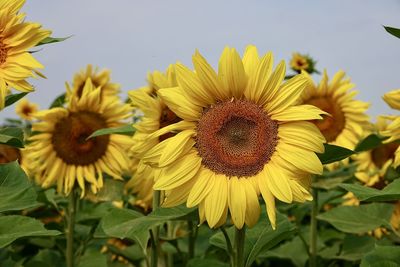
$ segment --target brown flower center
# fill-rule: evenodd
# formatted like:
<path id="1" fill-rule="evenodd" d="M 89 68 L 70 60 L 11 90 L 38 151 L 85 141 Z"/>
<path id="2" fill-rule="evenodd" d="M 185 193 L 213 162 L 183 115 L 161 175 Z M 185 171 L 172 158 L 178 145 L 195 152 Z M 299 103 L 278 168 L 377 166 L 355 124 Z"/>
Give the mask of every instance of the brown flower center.
<path id="1" fill-rule="evenodd" d="M 62 119 L 56 123 L 52 138 L 52 143 L 57 154 L 65 163 L 76 165 L 88 165 L 93 163 L 100 159 L 104 155 L 107 150 L 109 139 L 108 135 L 99 136 L 86 140 L 87 137 L 91 135 L 94 131 L 107 127 L 105 119 L 101 117 L 101 115 L 96 113 L 85 111 L 72 113 L 67 117 Z"/>
<path id="2" fill-rule="evenodd" d="M 178 122 L 181 121 L 181 118 L 180 118 L 173 112 L 167 107 L 165 107 L 162 112 L 160 119 L 160 129 L 167 126 Z M 167 133 L 165 134 L 160 136 L 159 139 L 160 142 L 175 135 L 175 133 Z"/>
<path id="3" fill-rule="evenodd" d="M 396 149 L 399 147 L 399 144 L 393 143 L 389 143 L 374 149 L 371 152 L 371 157 L 373 162 L 378 168 L 382 168 L 385 163 L 389 160 L 394 158 Z"/>
<path id="4" fill-rule="evenodd" d="M 20 160 L 21 158 L 21 154 L 18 149 L 8 145 L 0 144 L 0 164 L 3 163 L 8 163 L 16 160 Z"/>
<path id="5" fill-rule="evenodd" d="M 243 177 L 255 175 L 261 171 L 265 165 L 270 159 L 275 150 L 278 140 L 278 126 L 277 122 L 272 120 L 263 110 L 263 109 L 254 103 L 246 100 L 233 100 L 231 101 L 222 102 L 210 107 L 204 111 L 198 123 L 197 128 L 196 146 L 202 159 L 202 164 L 214 172 L 231 176 Z"/>
<path id="6" fill-rule="evenodd" d="M 3 44 L 1 40 L 0 41 L 0 65 L 1 65 L 6 62 L 7 58 L 7 56 L 8 48 Z"/>
<path id="7" fill-rule="evenodd" d="M 321 120 L 314 120 L 312 121 L 319 129 L 324 136 L 327 142 L 331 142 L 336 140 L 337 136 L 341 133 L 345 126 L 345 118 L 344 114 L 341 109 L 341 108 L 333 98 L 329 96 L 324 96 L 322 97 L 318 97 L 312 98 L 306 101 L 306 105 L 307 104 L 313 105 L 330 114 L 331 115 L 322 115 L 323 119 Z"/>
<path id="8" fill-rule="evenodd" d="M 22 112 L 24 115 L 29 116 L 32 112 L 32 111 L 31 107 L 27 106 L 25 106 L 24 108 L 23 106 Z"/>

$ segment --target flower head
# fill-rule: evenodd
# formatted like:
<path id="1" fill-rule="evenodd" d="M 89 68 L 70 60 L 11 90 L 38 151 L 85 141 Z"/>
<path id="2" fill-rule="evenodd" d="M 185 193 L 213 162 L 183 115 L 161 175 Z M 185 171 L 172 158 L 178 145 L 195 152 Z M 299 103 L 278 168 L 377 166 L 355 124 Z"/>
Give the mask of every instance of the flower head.
<path id="1" fill-rule="evenodd" d="M 22 98 L 17 104 L 15 110 L 16 114 L 25 120 L 29 120 L 29 121 L 33 119 L 33 114 L 38 111 L 38 105 L 34 103 L 30 102 L 25 98 Z"/>
<path id="2" fill-rule="evenodd" d="M 25 22 L 25 13 L 18 13 L 26 0 L 17 0 L 11 1 L 7 0 L 0 3 L 0 64 L 0 109 L 4 108 L 4 100 L 8 87 L 14 88 L 20 91 L 25 92 L 33 91 L 32 85 L 25 80 L 30 77 L 36 77 L 37 74 L 42 75 L 36 70 L 44 67 L 37 61 L 28 50 L 36 45 L 42 40 L 50 35 L 50 31 L 41 29 L 41 25 L 37 23 Z"/>
<path id="3" fill-rule="evenodd" d="M 43 187 L 48 187 L 56 183 L 58 192 L 69 194 L 77 182 L 81 190 L 83 196 L 88 185 L 94 194 L 103 186 L 103 172 L 116 179 L 121 179 L 121 173 L 128 168 L 128 159 L 125 152 L 131 144 L 130 137 L 112 134 L 99 136 L 87 139 L 95 131 L 104 128 L 118 127 L 123 124 L 123 120 L 131 116 L 129 104 L 122 104 L 116 97 L 106 98 L 101 98 L 101 89 L 94 87 L 89 78 L 83 89 L 81 97 L 74 95 L 69 100 L 67 108 L 55 108 L 34 113 L 34 117 L 40 121 L 32 124 L 32 130 L 39 133 L 30 137 L 31 142 L 27 149 L 33 161 L 32 167 L 40 177 L 36 179 Z"/>
<path id="4" fill-rule="evenodd" d="M 326 113 L 311 105 L 297 105 L 298 98 L 310 80 L 304 75 L 298 75 L 284 83 L 285 65 L 283 61 L 273 70 L 273 58 L 270 52 L 260 58 L 255 46 L 248 46 L 243 58 L 232 48 L 225 48 L 219 62 L 219 69 L 217 74 L 205 59 L 197 52 L 193 55 L 194 72 L 178 62 L 175 67 L 178 86 L 171 88 L 162 88 L 157 92 L 168 108 L 182 120 L 174 124 L 164 127 L 150 136 L 159 137 L 169 133 L 174 135 L 161 142 L 148 152 L 143 160 L 148 164 L 153 164 L 159 168 L 156 175 L 154 189 L 165 191 L 164 206 L 173 206 L 186 202 L 188 207 L 198 206 L 201 220 L 207 221 L 210 227 L 217 227 L 225 223 L 229 211 L 236 228 L 242 228 L 244 224 L 251 227 L 257 222 L 260 214 L 259 195 L 263 195 L 271 224 L 275 228 L 275 198 L 288 203 L 295 201 L 303 202 L 312 198 L 308 190 L 310 173 L 321 174 L 322 166 L 315 152 L 324 152 L 324 139 L 317 127 L 307 120 L 321 119 L 320 114 Z"/>

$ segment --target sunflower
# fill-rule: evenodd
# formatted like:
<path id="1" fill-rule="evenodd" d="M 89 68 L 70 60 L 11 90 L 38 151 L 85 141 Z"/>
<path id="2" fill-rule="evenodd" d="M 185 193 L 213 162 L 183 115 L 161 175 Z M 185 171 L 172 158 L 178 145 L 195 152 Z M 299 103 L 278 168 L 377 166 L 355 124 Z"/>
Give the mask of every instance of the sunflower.
<path id="1" fill-rule="evenodd" d="M 0 86 L 0 111 L 4 106 L 5 97 L 8 87 L 14 88 L 20 91 L 25 92 L 33 91 L 32 85 L 25 80 L 29 77 L 43 76 L 36 70 L 43 67 L 32 55 L 28 50 L 50 35 L 50 31 L 41 29 L 41 25 L 37 23 L 33 23 L 24 21 L 25 14 L 18 12 L 25 2 L 25 0 L 6 0 L 0 2 Z"/>
<path id="2" fill-rule="evenodd" d="M 309 67 L 309 63 L 307 57 L 302 55 L 299 53 L 293 53 L 290 61 L 290 65 L 292 69 L 296 71 L 300 71 L 304 70 L 306 71 Z"/>
<path id="3" fill-rule="evenodd" d="M 354 86 L 349 79 L 345 79 L 345 73 L 342 71 L 337 72 L 330 83 L 328 83 L 328 76 L 325 69 L 321 82 L 318 86 L 311 82 L 304 91 L 301 100 L 301 104 L 307 104 L 315 106 L 330 114 L 323 115 L 323 120 L 314 120 L 312 121 L 320 130 L 329 144 L 340 146 L 350 149 L 354 149 L 365 129 L 370 127 L 369 116 L 365 113 L 369 106 L 369 103 L 364 102 L 354 99 L 358 92 L 356 91 L 350 91 Z"/>
<path id="4" fill-rule="evenodd" d="M 22 98 L 17 104 L 15 110 L 16 114 L 25 120 L 29 120 L 29 121 L 33 119 L 32 114 L 33 114 L 38 111 L 38 105 L 34 103 L 30 102 L 25 98 Z"/>
<path id="5" fill-rule="evenodd" d="M 271 224 L 275 229 L 275 198 L 288 203 L 295 201 L 302 202 L 313 199 L 307 189 L 310 183 L 310 173 L 318 174 L 322 173 L 322 165 L 315 153 L 324 151 L 324 138 L 316 126 L 307 120 L 322 119 L 320 115 L 326 113 L 311 105 L 297 105 L 298 98 L 310 80 L 304 75 L 298 75 L 283 84 L 286 64 L 282 61 L 273 72 L 273 57 L 270 52 L 260 58 L 255 46 L 248 46 L 242 60 L 235 49 L 226 47 L 219 61 L 218 75 L 203 57 L 197 52 L 193 55 L 194 72 L 178 62 L 175 67 L 178 87 L 159 89 L 157 93 L 170 110 L 183 120 L 160 129 L 149 137 L 163 136 L 168 133 L 174 134 L 148 151 L 142 161 L 157 166 L 154 189 L 167 191 L 163 206 L 174 206 L 185 202 L 188 207 L 198 206 L 201 221 L 207 221 L 210 227 L 217 227 L 225 223 L 229 211 L 233 223 L 238 228 L 255 225 L 260 215 L 259 195 L 263 195 Z"/>
<path id="6" fill-rule="evenodd" d="M 8 163 L 16 160 L 20 160 L 21 158 L 21 153 L 19 149 L 14 147 L 3 144 L 0 144 L 0 164 Z"/>
<path id="7" fill-rule="evenodd" d="M 127 136 L 111 134 L 95 137 L 87 140 L 88 136 L 98 129 L 122 126 L 121 120 L 131 117 L 129 105 L 120 103 L 117 98 L 101 98 L 101 88 L 94 86 L 89 78 L 85 84 L 80 98 L 76 95 L 72 95 L 66 108 L 55 108 L 34 113 L 35 118 L 42 121 L 32 124 L 32 130 L 39 132 L 29 138 L 31 142 L 28 147 L 29 154 L 34 160 L 32 167 L 40 177 L 38 182 L 44 187 L 48 187 L 56 183 L 58 192 L 63 192 L 68 195 L 74 187 L 76 179 L 81 190 L 81 197 L 85 195 L 86 186 L 90 185 L 92 192 L 96 193 L 103 185 L 103 172 L 116 179 L 121 179 L 121 172 L 128 169 L 128 160 L 125 151 L 131 144 L 131 139 Z"/>
<path id="8" fill-rule="evenodd" d="M 95 88 L 101 87 L 101 96 L 104 97 L 111 97 L 111 96 L 115 97 L 120 91 L 120 85 L 115 83 L 111 83 L 111 71 L 106 69 L 100 70 L 96 67 L 95 68 L 89 63 L 86 68 L 87 69 L 82 70 L 74 75 L 72 84 L 72 88 L 68 83 L 67 88 L 68 88 L 67 93 L 67 98 L 68 100 L 72 93 L 80 97 L 82 96 L 83 89 L 88 78 L 90 78 L 92 83 Z"/>
<path id="9" fill-rule="evenodd" d="M 157 95 L 158 89 L 178 86 L 177 85 L 174 68 L 171 64 L 165 74 L 158 71 L 156 71 L 148 75 L 148 86 L 133 90 L 129 92 L 132 105 L 142 111 L 143 115 L 140 122 L 135 125 L 136 131 L 133 140 L 134 146 L 130 149 L 134 160 L 132 166 L 133 174 L 131 180 L 126 184 L 126 188 L 137 194 L 139 201 L 138 203 L 146 209 L 152 206 L 153 189 L 154 181 L 154 174 L 157 170 L 148 165 L 144 164 L 141 159 L 146 156 L 147 152 L 161 141 L 173 136 L 173 134 L 168 133 L 159 137 L 152 137 L 151 134 L 163 127 L 177 122 L 181 120 L 178 116 L 169 109 Z"/>
<path id="10" fill-rule="evenodd" d="M 384 116 L 385 118 L 390 120 L 391 122 L 385 130 L 380 132 L 384 136 L 390 137 L 383 142 L 388 143 L 389 143 L 400 139 L 400 116 Z M 400 110 L 400 89 L 397 89 L 385 94 L 383 97 L 384 101 L 391 107 L 395 109 Z M 400 164 L 400 148 L 399 146 L 395 152 L 394 164 L 393 165 L 397 168 Z"/>

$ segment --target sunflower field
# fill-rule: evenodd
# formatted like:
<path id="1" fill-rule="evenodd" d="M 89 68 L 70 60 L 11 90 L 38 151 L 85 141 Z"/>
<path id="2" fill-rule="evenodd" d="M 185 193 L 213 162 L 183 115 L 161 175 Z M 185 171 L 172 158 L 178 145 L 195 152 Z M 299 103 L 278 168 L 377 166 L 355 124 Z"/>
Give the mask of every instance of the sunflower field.
<path id="1" fill-rule="evenodd" d="M 278 59 L 264 48 L 248 45 L 242 52 L 230 47 L 223 48 L 216 68 L 212 66 L 210 57 L 193 48 L 192 66 L 173 61 L 164 71 L 150 71 L 141 86 L 124 93 L 111 76 L 111 71 L 89 64 L 71 75 L 60 95 L 44 108 L 28 100 L 30 94 L 42 91 L 34 86 L 35 80 L 46 78 L 37 56 L 50 47 L 60 45 L 80 36 L 57 38 L 40 23 L 30 21 L 21 10 L 26 0 L 0 0 L 0 157 L 0 267 L 214 267 L 329 266 L 400 267 L 400 119 L 395 110 L 400 110 L 400 90 L 382 90 L 382 98 L 394 112 L 373 119 L 367 114 L 371 104 L 357 99 L 358 90 L 344 71 L 338 71 L 331 77 L 311 55 L 295 52 L 288 63 Z M 400 45 L 400 29 L 384 26 L 384 30 Z M 15 117 L 5 117 L 2 109 L 15 110 Z"/>

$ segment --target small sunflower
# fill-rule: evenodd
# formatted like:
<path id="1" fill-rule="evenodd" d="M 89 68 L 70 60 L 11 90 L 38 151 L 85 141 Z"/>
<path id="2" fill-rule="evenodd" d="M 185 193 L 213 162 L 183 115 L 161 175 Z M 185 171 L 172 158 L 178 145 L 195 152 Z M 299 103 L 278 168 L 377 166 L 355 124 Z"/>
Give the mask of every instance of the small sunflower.
<path id="1" fill-rule="evenodd" d="M 271 224 L 275 229 L 275 198 L 288 203 L 295 201 L 302 202 L 313 199 L 308 190 L 310 182 L 310 173 L 320 174 L 323 166 L 314 152 L 324 152 L 324 138 L 316 126 L 307 120 L 321 119 L 320 114 L 326 113 L 311 105 L 297 105 L 298 98 L 310 80 L 304 75 L 298 75 L 284 83 L 285 64 L 282 60 L 273 72 L 273 57 L 270 52 L 260 58 L 255 46 L 248 46 L 242 59 L 235 49 L 225 48 L 219 62 L 218 75 L 203 57 L 197 52 L 193 55 L 194 72 L 180 63 L 175 66 L 178 87 L 159 89 L 157 92 L 169 109 L 179 117 L 181 121 L 165 127 L 150 136 L 162 136 L 168 133 L 174 134 L 151 149 L 143 160 L 149 164 L 156 164 L 159 169 L 156 175 L 154 189 L 168 191 L 164 204 L 166 206 L 178 205 L 185 202 L 188 207 L 198 206 L 201 221 L 207 221 L 210 227 L 217 227 L 225 223 L 229 211 L 232 221 L 237 228 L 242 228 L 245 224 L 251 227 L 257 223 L 260 214 L 259 195 L 263 195 Z"/>
<path id="2" fill-rule="evenodd" d="M 353 99 L 357 94 L 357 91 L 350 91 L 354 86 L 349 79 L 345 79 L 345 73 L 342 71 L 337 72 L 330 83 L 328 83 L 328 76 L 325 70 L 321 81 L 318 86 L 311 82 L 304 91 L 302 97 L 301 103 L 306 104 L 313 105 L 330 114 L 323 115 L 323 120 L 314 120 L 312 121 L 320 130 L 329 144 L 340 146 L 350 149 L 354 149 L 365 129 L 370 127 L 369 116 L 365 113 L 369 106 L 369 103 Z"/>
<path id="3" fill-rule="evenodd" d="M 307 57 L 302 55 L 299 53 L 293 53 L 290 61 L 290 65 L 293 70 L 301 72 L 302 70 L 306 71 L 308 70 L 310 65 L 309 64 Z"/>
<path id="4" fill-rule="evenodd" d="M 106 69 L 100 70 L 97 67 L 93 68 L 92 64 L 88 64 L 86 68 L 75 74 L 73 79 L 72 86 L 67 85 L 68 90 L 67 91 L 67 100 L 71 94 L 77 95 L 78 98 L 82 96 L 83 89 L 88 78 L 90 78 L 92 83 L 95 88 L 100 87 L 101 89 L 101 96 L 104 97 L 116 96 L 120 91 L 120 85 L 115 83 L 111 82 L 111 71 Z"/>
<path id="5" fill-rule="evenodd" d="M 41 76 L 36 70 L 44 67 L 31 55 L 28 50 L 50 35 L 50 31 L 41 29 L 41 25 L 37 23 L 33 23 L 24 21 L 25 17 L 25 13 L 18 13 L 25 2 L 25 0 L 8 0 L 0 2 L 0 90 L 0 111 L 4 106 L 5 96 L 9 86 L 25 93 L 26 92 L 34 91 L 32 85 L 25 80 L 30 77 L 36 77 L 36 73 Z"/>
<path id="6" fill-rule="evenodd" d="M 8 163 L 16 160 L 20 160 L 21 158 L 21 153 L 19 149 L 14 147 L 3 144 L 0 144 L 0 164 Z"/>
<path id="7" fill-rule="evenodd" d="M 34 103 L 30 102 L 25 98 L 22 98 L 17 104 L 15 110 L 16 114 L 22 118 L 22 119 L 30 121 L 33 119 L 33 114 L 38 111 L 38 105 Z"/>
<path id="8" fill-rule="evenodd" d="M 32 130 L 39 133 L 30 137 L 31 142 L 28 147 L 29 153 L 34 160 L 32 168 L 40 175 L 39 182 L 43 187 L 48 187 L 56 183 L 58 192 L 69 194 L 74 187 L 76 180 L 81 190 L 81 197 L 85 194 L 86 186 L 90 185 L 92 192 L 96 193 L 103 185 L 103 172 L 117 179 L 121 179 L 121 172 L 128 169 L 128 160 L 125 151 L 131 144 L 130 137 L 116 134 L 99 136 L 87 140 L 88 136 L 98 129 L 122 126 L 122 120 L 131 116 L 131 109 L 129 105 L 120 103 L 116 97 L 102 98 L 100 87 L 94 87 L 89 77 L 80 97 L 72 95 L 66 108 L 55 108 L 35 113 L 34 117 L 40 121 L 32 125 Z"/>
<path id="9" fill-rule="evenodd" d="M 381 135 L 390 137 L 383 142 L 389 143 L 400 139 L 400 116 L 385 116 L 385 118 L 391 120 L 391 122 L 384 131 L 381 131 Z M 400 89 L 397 89 L 385 94 L 383 98 L 388 105 L 393 108 L 397 110 L 400 110 Z M 400 146 L 395 152 L 394 167 L 398 167 L 400 164 Z"/>
<path id="10" fill-rule="evenodd" d="M 133 140 L 134 146 L 130 149 L 135 162 L 133 165 L 133 174 L 131 179 L 126 186 L 128 189 L 132 189 L 133 193 L 137 193 L 140 203 L 144 204 L 147 208 L 152 206 L 153 189 L 154 181 L 154 174 L 157 170 L 143 163 L 142 158 L 146 158 L 146 153 L 160 142 L 174 135 L 169 133 L 159 136 L 151 136 L 153 133 L 161 128 L 177 122 L 181 120 L 177 115 L 168 108 L 158 96 L 157 93 L 160 88 L 168 88 L 177 86 L 174 69 L 172 65 L 167 68 L 166 74 L 156 71 L 148 75 L 148 86 L 133 90 L 129 92 L 132 105 L 142 111 L 143 115 L 140 122 L 135 125 L 136 131 Z"/>

